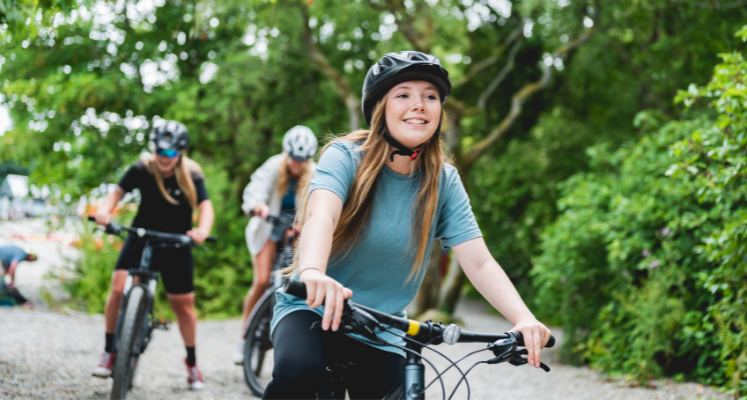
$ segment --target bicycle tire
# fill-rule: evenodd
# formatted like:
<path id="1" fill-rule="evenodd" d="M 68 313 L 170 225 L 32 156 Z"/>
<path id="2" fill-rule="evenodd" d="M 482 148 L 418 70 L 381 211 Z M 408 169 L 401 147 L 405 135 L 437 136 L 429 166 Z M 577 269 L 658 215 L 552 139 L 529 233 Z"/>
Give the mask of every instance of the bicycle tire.
<path id="1" fill-rule="evenodd" d="M 273 316 L 274 300 L 274 292 L 267 295 L 263 296 L 258 306 L 252 314 L 248 323 L 245 338 L 243 367 L 245 380 L 247 385 L 254 395 L 261 398 L 264 392 L 265 386 L 260 377 L 263 370 L 268 371 L 264 364 L 267 353 L 273 346 L 270 335 L 270 324 Z"/>
<path id="2" fill-rule="evenodd" d="M 117 358 L 114 366 L 113 381 L 111 396 L 111 400 L 116 400 L 125 399 L 127 392 L 130 388 L 134 373 L 140 353 L 141 347 L 141 333 L 142 325 L 146 311 L 146 304 L 147 298 L 145 293 L 145 289 L 141 286 L 133 286 L 127 298 L 127 303 L 123 320 L 120 337 L 117 346 Z"/>

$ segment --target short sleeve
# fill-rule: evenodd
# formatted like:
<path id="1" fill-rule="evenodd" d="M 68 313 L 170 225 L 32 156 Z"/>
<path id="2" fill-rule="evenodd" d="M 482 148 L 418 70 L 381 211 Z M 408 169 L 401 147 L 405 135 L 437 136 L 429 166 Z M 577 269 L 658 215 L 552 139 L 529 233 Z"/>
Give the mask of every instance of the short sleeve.
<path id="1" fill-rule="evenodd" d="M 435 237 L 439 239 L 444 247 L 452 247 L 474 238 L 483 237 L 471 208 L 469 198 L 458 174 L 453 167 L 447 166 L 444 171 L 443 190 L 443 201 L 438 218 Z"/>
<path id="2" fill-rule="evenodd" d="M 143 172 L 139 166 L 137 162 L 136 164 L 130 167 L 125 174 L 121 179 L 118 184 L 124 191 L 126 193 L 130 192 L 135 189 L 139 187 L 142 180 L 142 176 Z"/>
<path id="3" fill-rule="evenodd" d="M 206 187 L 204 178 L 200 178 L 193 181 L 196 190 L 197 198 L 197 204 L 199 205 L 204 201 L 209 199 Z"/>
<path id="4" fill-rule="evenodd" d="M 331 145 L 324 151 L 318 163 L 314 177 L 311 182 L 310 193 L 318 189 L 326 189 L 336 194 L 345 203 L 355 175 L 356 165 L 360 157 L 359 153 L 354 144 L 340 143 L 338 142 Z"/>

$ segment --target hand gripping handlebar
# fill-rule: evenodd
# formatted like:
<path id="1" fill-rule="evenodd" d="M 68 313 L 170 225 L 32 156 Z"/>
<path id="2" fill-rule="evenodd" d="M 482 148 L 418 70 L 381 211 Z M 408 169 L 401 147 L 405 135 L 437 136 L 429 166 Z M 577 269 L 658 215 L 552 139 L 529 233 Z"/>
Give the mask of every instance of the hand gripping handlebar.
<path id="1" fill-rule="evenodd" d="M 444 326 L 440 323 L 435 323 L 431 321 L 421 322 L 398 317 L 355 303 L 348 299 L 345 304 L 343 319 L 359 323 L 369 317 L 373 318 L 372 323 L 382 323 L 400 330 L 422 342 L 437 344 L 444 342 L 448 344 L 472 342 L 492 343 L 505 339 L 514 339 L 517 346 L 525 346 L 523 336 L 520 332 L 510 332 L 502 334 L 485 334 L 462 331 L 460 327 L 454 324 Z M 307 299 L 306 284 L 292 279 L 287 281 L 284 287 L 285 292 L 300 298 Z M 552 335 L 545 347 L 549 348 L 555 346 L 555 339 Z M 345 329 L 345 325 L 341 324 L 342 328 Z M 348 318 L 344 317 L 346 313 Z"/>

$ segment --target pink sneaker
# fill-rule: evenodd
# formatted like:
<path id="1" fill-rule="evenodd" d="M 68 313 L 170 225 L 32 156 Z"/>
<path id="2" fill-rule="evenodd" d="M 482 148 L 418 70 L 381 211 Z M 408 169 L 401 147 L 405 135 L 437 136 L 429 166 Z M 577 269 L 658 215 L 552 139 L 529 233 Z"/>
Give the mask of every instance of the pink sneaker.
<path id="1" fill-rule="evenodd" d="M 104 352 L 101 356 L 98 364 L 93 371 L 93 375 L 97 377 L 103 378 L 107 378 L 111 376 L 114 363 L 116 359 L 116 353 L 110 352 Z"/>
<path id="2" fill-rule="evenodd" d="M 188 376 L 188 382 L 190 389 L 194 390 L 198 390 L 204 388 L 204 382 L 201 373 L 196 364 L 191 367 L 186 364 L 186 357 L 185 360 L 185 365 L 187 366 Z"/>

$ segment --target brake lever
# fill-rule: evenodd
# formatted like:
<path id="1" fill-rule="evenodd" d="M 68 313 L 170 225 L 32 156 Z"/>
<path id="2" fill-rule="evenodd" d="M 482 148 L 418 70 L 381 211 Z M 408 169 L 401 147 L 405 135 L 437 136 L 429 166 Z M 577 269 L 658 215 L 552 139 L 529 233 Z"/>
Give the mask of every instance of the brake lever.
<path id="1" fill-rule="evenodd" d="M 524 365 L 528 363 L 527 359 L 520 356 L 524 355 L 528 355 L 528 351 L 526 349 L 522 349 L 522 350 L 515 352 L 511 358 L 508 361 L 511 365 L 520 366 Z M 542 362 L 540 362 L 540 368 L 546 372 L 550 372 L 550 367 Z"/>

